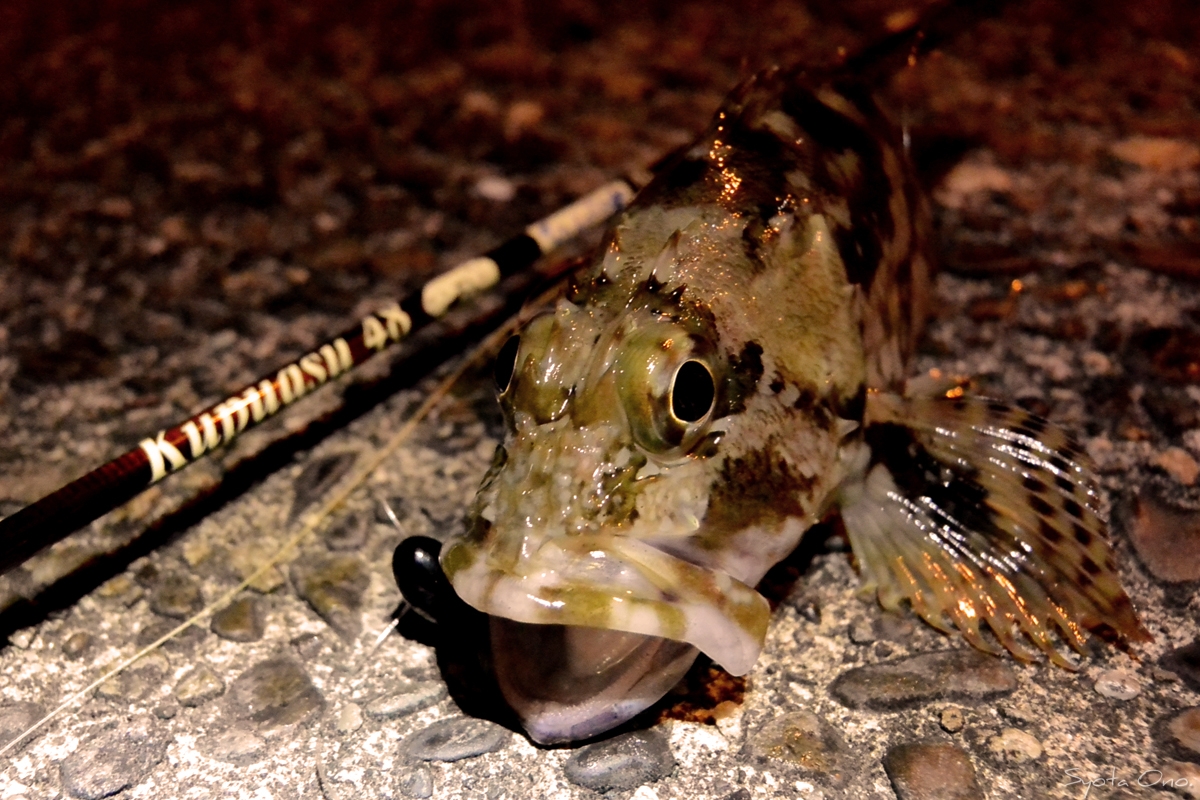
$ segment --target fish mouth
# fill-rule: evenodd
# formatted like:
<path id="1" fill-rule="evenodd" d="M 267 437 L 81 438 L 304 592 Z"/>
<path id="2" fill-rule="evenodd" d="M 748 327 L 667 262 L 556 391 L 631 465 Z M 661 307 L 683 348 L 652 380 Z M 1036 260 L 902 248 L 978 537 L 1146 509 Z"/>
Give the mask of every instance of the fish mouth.
<path id="1" fill-rule="evenodd" d="M 524 623 L 491 615 L 490 632 L 495 675 L 506 702 L 517 713 L 531 739 L 540 744 L 551 745 L 591 738 L 622 724 L 658 701 L 683 678 L 699 653 L 689 644 L 653 636 L 588 627 Z"/>

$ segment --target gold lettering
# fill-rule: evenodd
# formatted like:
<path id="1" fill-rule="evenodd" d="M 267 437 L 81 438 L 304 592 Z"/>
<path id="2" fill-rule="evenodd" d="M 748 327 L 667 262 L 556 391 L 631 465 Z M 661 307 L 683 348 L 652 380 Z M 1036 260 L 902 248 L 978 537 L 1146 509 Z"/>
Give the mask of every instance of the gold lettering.
<path id="1" fill-rule="evenodd" d="M 222 438 L 225 443 L 229 443 L 236 435 L 238 431 L 233 416 L 237 409 L 227 400 L 213 408 L 213 413 L 222 426 Z"/>
<path id="2" fill-rule="evenodd" d="M 167 462 L 169 462 L 171 471 L 178 470 L 189 462 L 176 447 L 165 439 L 165 431 L 160 431 L 155 439 L 144 439 L 138 444 L 146 454 L 150 464 L 152 473 L 151 482 L 157 482 L 168 474 Z"/>
<path id="3" fill-rule="evenodd" d="M 412 326 L 411 317 L 400 308 L 399 304 L 394 303 L 378 312 L 380 316 L 384 318 L 388 335 L 393 341 L 398 341 L 408 333 Z"/>
<path id="4" fill-rule="evenodd" d="M 261 421 L 265 416 L 262 396 L 258 390 L 252 387 L 245 390 L 242 395 L 243 401 L 248 404 L 250 414 L 255 422 Z"/>
<path id="5" fill-rule="evenodd" d="M 266 415 L 272 415 L 278 411 L 280 404 L 273 381 L 268 380 L 264 380 L 259 383 L 258 387 L 259 393 L 263 401 Z"/>
<path id="6" fill-rule="evenodd" d="M 362 319 L 362 337 L 364 345 L 370 349 L 377 350 L 382 350 L 388 344 L 388 335 L 382 323 L 373 315 L 368 315 Z"/>
<path id="7" fill-rule="evenodd" d="M 319 350 L 321 358 L 324 360 L 330 380 L 342 372 L 340 360 L 336 351 L 333 346 L 329 344 L 321 345 Z"/>
<path id="8" fill-rule="evenodd" d="M 217 433 L 213 419 L 207 412 L 199 416 L 200 427 L 198 428 L 195 422 L 190 420 L 181 427 L 188 439 L 191 458 L 195 459 L 211 449 L 215 449 L 220 443 L 220 439 Z"/>
<path id="9" fill-rule="evenodd" d="M 341 367 L 342 371 L 350 370 L 354 365 L 353 358 L 348 344 L 343 338 L 339 337 L 334 342 L 334 347 L 341 362 Z"/>
<path id="10" fill-rule="evenodd" d="M 279 385 L 280 397 L 283 405 L 288 405 L 308 392 L 305 384 L 303 374 L 297 364 L 291 364 L 277 372 L 276 380 Z"/>
<path id="11" fill-rule="evenodd" d="M 497 262 L 487 257 L 477 257 L 469 260 L 427 282 L 422 290 L 422 309 L 432 317 L 439 317 L 455 302 L 467 295 L 476 293 L 497 284 L 502 276 Z"/>
<path id="12" fill-rule="evenodd" d="M 226 403 L 236 416 L 236 432 L 240 433 L 246 427 L 249 422 L 250 417 L 249 402 L 242 396 L 237 396 L 226 399 Z"/>
<path id="13" fill-rule="evenodd" d="M 299 362 L 301 370 L 315 380 L 317 386 L 319 386 L 327 380 L 328 376 L 319 356 L 317 353 L 309 353 L 301 358 Z"/>

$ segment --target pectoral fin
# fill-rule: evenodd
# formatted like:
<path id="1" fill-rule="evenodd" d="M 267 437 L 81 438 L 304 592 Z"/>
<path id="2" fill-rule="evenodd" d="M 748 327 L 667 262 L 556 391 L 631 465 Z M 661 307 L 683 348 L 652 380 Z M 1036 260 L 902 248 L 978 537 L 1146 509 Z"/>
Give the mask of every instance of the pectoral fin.
<path id="1" fill-rule="evenodd" d="M 1002 645 L 1020 659 L 1035 660 L 1038 649 L 1059 665 L 1071 666 L 1056 648 L 1056 634 L 1080 652 L 1085 628 L 1107 625 L 1132 642 L 1149 639 L 1119 581 L 1101 517 L 1097 487 L 1080 448 L 1058 427 L 1017 407 L 980 399 L 913 399 L 879 393 L 868 398 L 865 435 L 872 457 L 861 481 L 848 483 L 841 497 L 843 521 L 867 582 L 877 589 L 880 603 L 891 610 L 906 598 L 921 617 L 942 631 L 956 628 L 975 646 L 990 653 L 999 651 L 980 631 L 985 622 Z"/>

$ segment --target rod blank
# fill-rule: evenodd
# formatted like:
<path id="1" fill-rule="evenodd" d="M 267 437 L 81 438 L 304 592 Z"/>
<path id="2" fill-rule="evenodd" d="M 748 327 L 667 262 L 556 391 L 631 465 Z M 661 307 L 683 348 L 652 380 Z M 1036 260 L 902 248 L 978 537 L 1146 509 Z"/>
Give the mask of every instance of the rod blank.
<path id="1" fill-rule="evenodd" d="M 127 501 L 160 480 L 234 440 L 242 432 L 275 415 L 329 381 L 349 371 L 443 316 L 456 302 L 494 287 L 503 279 L 529 269 L 541 256 L 621 210 L 633 196 L 633 189 L 621 180 L 596 190 L 528 228 L 492 250 L 431 279 L 420 290 L 366 317 L 360 323 L 292 362 L 186 420 L 141 441 L 138 446 L 0 521 L 0 575 L 14 568 L 38 552 Z"/>

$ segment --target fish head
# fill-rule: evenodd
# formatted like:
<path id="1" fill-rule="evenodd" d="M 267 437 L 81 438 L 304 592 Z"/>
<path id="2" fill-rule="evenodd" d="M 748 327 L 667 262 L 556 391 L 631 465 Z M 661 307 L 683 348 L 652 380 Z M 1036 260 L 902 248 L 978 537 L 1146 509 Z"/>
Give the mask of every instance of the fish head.
<path id="1" fill-rule="evenodd" d="M 714 608 L 709 596 L 725 595 L 714 583 L 719 577 L 647 543 L 651 539 L 686 541 L 701 528 L 713 479 L 706 457 L 722 436 L 719 421 L 728 403 L 729 366 L 717 347 L 711 321 L 653 290 L 644 292 L 644 300 L 613 316 L 567 301 L 527 324 L 502 352 L 497 381 L 508 431 L 470 511 L 468 536 L 449 544 L 442 566 L 461 597 L 492 616 L 492 650 L 500 687 L 534 738 L 544 742 L 579 739 L 602 732 L 649 706 L 679 681 L 698 653 L 688 627 L 705 630 L 703 648 L 715 651 L 742 650 L 739 660 L 753 662 L 766 618 L 761 598 L 746 586 L 738 599 L 749 608 L 729 615 Z M 748 614 L 758 616 L 747 633 L 739 621 Z"/>
<path id="2" fill-rule="evenodd" d="M 730 274 L 760 274 L 736 262 L 747 223 L 684 211 L 664 218 L 656 212 L 626 220 L 579 289 L 524 326 L 501 350 L 496 379 L 508 431 L 470 509 L 466 534 L 447 543 L 440 563 L 461 599 L 490 615 L 495 669 L 503 693 L 535 741 L 552 742 L 586 738 L 621 723 L 657 700 L 676 683 L 701 651 L 735 675 L 747 672 L 759 656 L 769 620 L 769 605 L 753 588 L 766 570 L 786 555 L 817 515 L 823 476 L 834 452 L 824 418 L 797 400 L 800 390 L 764 378 L 764 360 L 786 371 L 786 362 L 763 348 L 778 346 L 754 326 L 723 322 L 731 305 L 770 293 L 748 281 L 728 280 Z M 795 433 L 785 440 L 774 433 L 783 427 Z M 812 452 L 790 453 L 799 441 Z"/>

